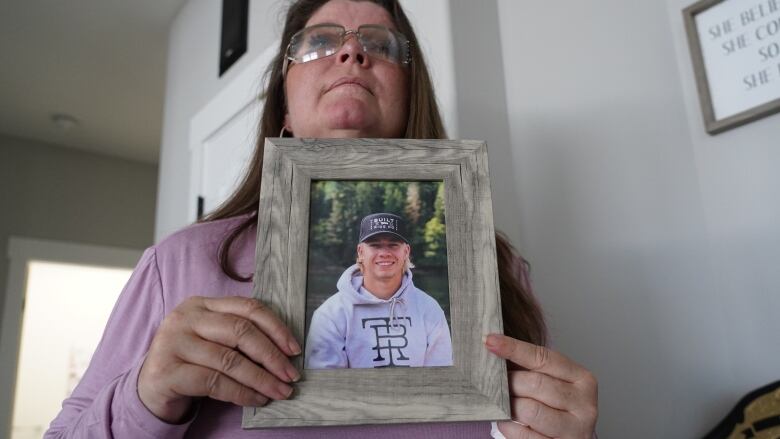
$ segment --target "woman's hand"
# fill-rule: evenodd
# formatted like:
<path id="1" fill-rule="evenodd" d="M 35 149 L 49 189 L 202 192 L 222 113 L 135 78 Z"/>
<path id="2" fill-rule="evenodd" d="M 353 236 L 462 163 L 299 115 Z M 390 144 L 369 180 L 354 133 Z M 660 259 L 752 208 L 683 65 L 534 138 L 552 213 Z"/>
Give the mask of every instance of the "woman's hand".
<path id="1" fill-rule="evenodd" d="M 191 297 L 174 309 L 163 321 L 152 342 L 138 379 L 138 394 L 144 405 L 159 418 L 170 423 L 180 423 L 188 414 L 192 406 L 194 397 L 207 397 L 244 406 L 262 406 L 270 399 L 286 399 L 292 394 L 293 388 L 287 384 L 299 380 L 300 374 L 289 361 L 288 356 L 300 355 L 301 349 L 289 330 L 272 311 L 256 300 L 242 297 L 211 298 L 205 297 Z"/>
<path id="2" fill-rule="evenodd" d="M 509 384 L 513 422 L 500 422 L 497 427 L 508 438 L 539 439 L 549 438 L 572 439 L 592 439 L 598 414 L 597 396 L 597 381 L 591 372 L 562 355 L 546 348 L 521 341 L 500 334 L 491 334 L 486 338 L 485 345 L 490 351 L 518 366 L 520 370 L 509 370 Z"/>

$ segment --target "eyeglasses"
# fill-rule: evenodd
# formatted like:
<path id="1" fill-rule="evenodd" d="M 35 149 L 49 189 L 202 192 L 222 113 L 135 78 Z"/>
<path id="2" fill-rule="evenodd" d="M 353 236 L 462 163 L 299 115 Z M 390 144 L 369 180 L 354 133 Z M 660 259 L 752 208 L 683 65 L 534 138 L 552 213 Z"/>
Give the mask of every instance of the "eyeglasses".
<path id="1" fill-rule="evenodd" d="M 356 30 L 346 30 L 343 26 L 334 24 L 321 24 L 305 28 L 293 35 L 286 51 L 283 67 L 283 77 L 285 76 L 290 61 L 297 63 L 304 63 L 333 55 L 341 48 L 349 35 L 355 35 L 364 52 L 372 57 L 389 61 L 398 64 L 408 65 L 411 61 L 410 43 L 404 35 L 396 31 L 380 25 L 362 25 Z"/>

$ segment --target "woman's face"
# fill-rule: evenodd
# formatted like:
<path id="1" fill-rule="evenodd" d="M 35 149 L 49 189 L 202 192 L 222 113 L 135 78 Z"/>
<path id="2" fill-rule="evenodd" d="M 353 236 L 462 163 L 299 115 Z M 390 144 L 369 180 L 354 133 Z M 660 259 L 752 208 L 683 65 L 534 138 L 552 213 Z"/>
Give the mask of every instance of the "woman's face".
<path id="1" fill-rule="evenodd" d="M 405 133 L 408 114 L 408 75 L 403 66 L 389 61 L 370 57 L 365 54 L 354 35 L 350 35 L 336 54 L 321 59 L 299 64 L 293 63 L 288 70 L 285 85 L 288 107 L 288 112 L 285 117 L 285 127 L 297 137 L 343 138 L 366 137 L 399 138 Z M 306 26 L 328 23 L 341 25 L 348 30 L 356 30 L 361 25 L 376 24 L 395 29 L 389 13 L 379 5 L 365 1 L 331 0 L 312 15 Z"/>

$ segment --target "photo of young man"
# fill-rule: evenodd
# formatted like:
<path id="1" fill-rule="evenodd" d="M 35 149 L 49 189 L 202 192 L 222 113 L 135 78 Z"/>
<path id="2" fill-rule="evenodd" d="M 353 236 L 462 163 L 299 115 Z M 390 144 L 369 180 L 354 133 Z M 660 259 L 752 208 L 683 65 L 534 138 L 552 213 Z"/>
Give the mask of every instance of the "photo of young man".
<path id="1" fill-rule="evenodd" d="M 435 299 L 415 286 L 412 279 L 411 247 L 407 236 L 405 219 L 393 213 L 373 213 L 361 219 L 356 263 L 344 271 L 337 283 L 337 292 L 331 296 L 314 311 L 305 344 L 305 367 L 309 369 L 449 366 L 453 365 L 451 336 L 443 308 Z"/>

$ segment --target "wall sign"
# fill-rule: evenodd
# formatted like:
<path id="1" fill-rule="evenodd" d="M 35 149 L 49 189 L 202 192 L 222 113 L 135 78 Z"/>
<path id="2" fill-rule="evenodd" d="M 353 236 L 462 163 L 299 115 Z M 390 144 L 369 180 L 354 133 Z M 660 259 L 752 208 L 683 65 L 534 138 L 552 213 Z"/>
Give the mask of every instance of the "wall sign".
<path id="1" fill-rule="evenodd" d="M 683 12 L 701 105 L 708 133 L 716 134 L 767 116 L 780 111 L 780 0 L 702 0 L 686 8 Z"/>

